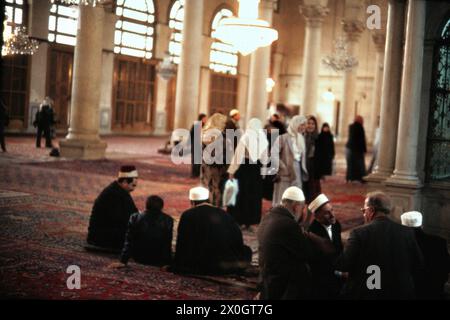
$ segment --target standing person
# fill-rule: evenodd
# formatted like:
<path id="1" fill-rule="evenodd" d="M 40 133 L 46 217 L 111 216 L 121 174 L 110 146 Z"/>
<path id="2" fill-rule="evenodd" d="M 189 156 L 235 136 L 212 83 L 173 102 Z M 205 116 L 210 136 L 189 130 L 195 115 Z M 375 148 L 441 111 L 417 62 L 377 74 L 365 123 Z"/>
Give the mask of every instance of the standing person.
<path id="1" fill-rule="evenodd" d="M 380 116 L 378 116 L 377 124 L 377 128 L 375 130 L 375 135 L 373 145 L 373 153 L 371 161 L 368 169 L 368 173 L 372 173 L 372 172 L 374 168 L 377 163 L 378 157 L 378 152 L 380 141 L 381 130 L 379 124 L 380 126 Z"/>
<path id="2" fill-rule="evenodd" d="M 349 135 L 348 141 L 346 145 L 346 151 L 347 171 L 346 178 L 347 182 L 356 181 L 354 180 L 364 183 L 363 177 L 366 175 L 365 158 L 365 153 L 367 152 L 366 143 L 365 133 L 363 125 L 363 118 L 359 115 L 355 117 L 354 123 L 349 126 Z"/>
<path id="3" fill-rule="evenodd" d="M 262 163 L 267 164 L 268 158 L 268 143 L 267 138 L 262 129 L 262 124 L 259 119 L 253 118 L 248 122 L 246 131 L 239 141 L 229 167 L 228 170 L 230 180 L 236 178 L 238 181 L 239 191 L 236 202 L 236 205 L 230 213 L 233 215 L 239 225 L 253 232 L 251 225 L 259 224 L 261 217 L 263 190 L 261 171 Z"/>
<path id="4" fill-rule="evenodd" d="M 250 265 L 252 252 L 248 246 L 244 245 L 242 233 L 238 226 L 232 217 L 223 210 L 213 206 L 209 202 L 209 190 L 203 187 L 195 187 L 189 190 L 189 198 L 191 202 L 191 208 L 182 213 L 178 226 L 176 249 L 172 271 L 179 273 L 190 274 L 223 274 L 240 272 Z"/>
<path id="5" fill-rule="evenodd" d="M 298 115 L 292 118 L 290 122 L 286 133 L 278 137 L 278 140 L 272 150 L 272 161 L 278 161 L 278 171 L 277 176 L 275 179 L 272 204 L 274 206 L 279 205 L 284 191 L 291 186 L 296 186 L 302 190 L 303 182 L 301 181 L 307 178 L 306 159 L 306 151 L 305 142 L 303 134 L 306 128 L 307 119 L 303 116 Z"/>
<path id="6" fill-rule="evenodd" d="M 339 277 L 340 273 L 335 271 L 334 264 L 335 259 L 343 252 L 343 246 L 341 238 L 341 225 L 337 220 L 333 213 L 333 208 L 329 200 L 324 194 L 321 194 L 311 202 L 308 208 L 314 215 L 314 219 L 308 229 L 308 231 L 313 233 L 329 242 L 334 248 L 334 252 L 332 255 L 320 254 L 315 257 L 311 263 L 312 274 L 313 278 L 314 294 L 315 298 L 322 299 L 333 299 L 338 298 L 342 284 L 342 279 Z"/>
<path id="7" fill-rule="evenodd" d="M 127 225 L 132 214 L 138 212 L 138 210 L 130 194 L 137 187 L 138 173 L 135 166 L 121 166 L 118 176 L 118 179 L 105 188 L 95 200 L 90 218 L 88 230 L 87 242 L 92 245 L 115 251 L 120 251 L 123 246 L 127 229 Z"/>
<path id="8" fill-rule="evenodd" d="M 272 146 L 272 140 L 275 141 L 281 135 L 285 134 L 287 131 L 285 125 L 281 122 L 278 114 L 274 113 L 270 118 L 268 122 L 264 128 L 267 133 L 267 137 L 269 144 L 269 153 L 271 152 Z M 268 200 L 273 201 L 274 182 L 275 178 L 276 180 L 276 175 L 266 175 L 263 180 L 263 197 Z"/>
<path id="9" fill-rule="evenodd" d="M 348 279 L 343 288 L 343 294 L 345 298 L 354 299 L 411 299 L 415 297 L 414 275 L 421 270 L 423 258 L 415 237 L 413 230 L 395 222 L 388 218 L 391 211 L 391 201 L 387 195 L 379 191 L 375 191 L 366 195 L 362 210 L 366 224 L 353 230 L 350 235 L 343 253 L 338 259 L 336 264 L 337 270 L 348 272 Z"/>
<path id="10" fill-rule="evenodd" d="M 116 267 L 118 268 L 126 266 L 130 258 L 133 258 L 135 262 L 142 264 L 159 266 L 171 264 L 172 256 L 172 248 L 173 219 L 162 211 L 164 204 L 163 199 L 155 195 L 150 195 L 146 201 L 146 210 L 141 213 L 136 213 L 131 216 L 128 225 L 125 241 L 120 258 L 120 262 L 112 264 L 111 267 Z"/>
<path id="11" fill-rule="evenodd" d="M 44 133 L 45 139 L 45 144 L 46 148 L 52 148 L 51 133 L 51 126 L 55 124 L 53 109 L 51 108 L 50 103 L 48 99 L 44 99 L 40 106 L 39 110 L 36 114 L 33 124 L 37 129 L 36 147 L 40 149 L 42 136 Z"/>
<path id="12" fill-rule="evenodd" d="M 320 133 L 316 142 L 315 160 L 316 164 L 316 170 L 315 174 L 317 179 L 321 179 L 328 175 L 332 175 L 332 165 L 335 154 L 334 137 L 330 130 L 330 127 L 328 123 L 324 123 L 322 126 L 321 133 Z"/>
<path id="13" fill-rule="evenodd" d="M 6 148 L 4 132 L 5 127 L 9 125 L 9 117 L 7 112 L 6 107 L 2 100 L 0 98 L 0 141 L 1 147 L 3 152 L 6 152 Z"/>
<path id="14" fill-rule="evenodd" d="M 223 189 L 227 176 L 226 150 L 228 146 L 224 130 L 226 121 L 226 116 L 219 113 L 215 113 L 207 121 L 202 131 L 202 146 L 203 150 L 202 154 L 201 175 L 202 185 L 208 188 L 210 196 L 210 203 L 218 207 L 221 207 Z"/>
<path id="15" fill-rule="evenodd" d="M 239 110 L 235 109 L 233 109 L 229 112 L 229 116 L 228 116 L 225 128 L 226 129 L 238 130 L 240 128 L 239 123 L 239 121 L 241 117 Z"/>
<path id="16" fill-rule="evenodd" d="M 308 174 L 308 179 L 304 186 L 305 197 L 308 204 L 316 197 L 321 193 L 320 178 L 317 177 L 317 173 L 318 167 L 316 161 L 318 160 L 315 158 L 316 152 L 316 142 L 318 138 L 318 127 L 316 118 L 313 116 L 308 116 L 306 131 L 304 135 L 305 136 L 306 152 L 306 166 Z"/>
<path id="17" fill-rule="evenodd" d="M 415 281 L 417 298 L 422 299 L 443 299 L 445 296 L 444 288 L 447 281 L 450 270 L 450 258 L 446 239 L 433 235 L 425 233 L 422 228 L 422 213 L 415 211 L 411 211 L 401 215 L 402 224 L 413 229 L 414 231 L 417 242 L 424 256 L 424 267 L 415 277 Z"/>
<path id="18" fill-rule="evenodd" d="M 200 177 L 200 173 L 202 156 L 201 132 L 201 130 L 204 126 L 207 120 L 206 114 L 202 113 L 198 115 L 198 119 L 192 126 L 190 130 L 191 152 L 191 177 L 196 178 Z M 197 140 L 194 138 L 197 137 Z"/>

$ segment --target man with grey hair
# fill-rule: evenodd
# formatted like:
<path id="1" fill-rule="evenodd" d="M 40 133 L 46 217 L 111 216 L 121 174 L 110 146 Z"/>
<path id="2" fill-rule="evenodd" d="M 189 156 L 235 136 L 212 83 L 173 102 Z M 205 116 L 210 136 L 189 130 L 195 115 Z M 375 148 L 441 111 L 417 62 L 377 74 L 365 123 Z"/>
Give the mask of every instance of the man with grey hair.
<path id="1" fill-rule="evenodd" d="M 413 276 L 422 266 L 422 255 L 412 230 L 393 221 L 388 218 L 391 208 L 390 198 L 380 190 L 367 194 L 362 211 L 365 221 L 365 225 L 355 229 L 351 233 L 344 251 L 336 263 L 337 269 L 348 273 L 348 280 L 343 289 L 343 298 L 356 299 L 411 299 L 415 297 Z"/>

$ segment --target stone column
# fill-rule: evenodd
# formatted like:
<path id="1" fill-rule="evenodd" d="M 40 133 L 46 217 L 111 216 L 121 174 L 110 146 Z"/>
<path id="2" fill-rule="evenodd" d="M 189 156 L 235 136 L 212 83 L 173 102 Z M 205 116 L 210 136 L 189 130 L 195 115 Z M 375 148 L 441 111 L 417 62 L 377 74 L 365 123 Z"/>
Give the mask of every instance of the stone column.
<path id="1" fill-rule="evenodd" d="M 320 64 L 321 60 L 321 45 L 322 23 L 325 16 L 329 13 L 329 9 L 326 7 L 327 1 L 321 4 L 306 4 L 300 7 L 300 11 L 305 18 L 306 22 L 303 62 L 302 66 L 303 70 L 302 81 L 302 92 L 301 115 L 309 115 L 316 114 L 317 104 L 317 96 Z"/>
<path id="2" fill-rule="evenodd" d="M 185 2 L 184 11 L 184 24 L 182 32 L 182 49 L 180 63 L 178 69 L 175 106 L 175 129 L 180 128 L 189 129 L 196 119 L 199 102 L 199 91 L 200 71 L 203 45 L 202 38 L 203 12 L 204 0 L 190 0 Z"/>
<path id="3" fill-rule="evenodd" d="M 375 64 L 375 84 L 373 92 L 372 105 L 370 115 L 370 119 L 369 133 L 368 137 L 369 141 L 374 142 L 376 130 L 379 124 L 377 119 L 380 117 L 381 103 L 381 95 L 383 76 L 383 63 L 384 59 L 385 39 L 385 33 L 373 33 L 373 40 L 375 44 L 376 49 Z"/>
<path id="4" fill-rule="evenodd" d="M 50 1 L 31 1 L 29 4 L 30 11 L 29 28 L 28 32 L 31 37 L 44 40 L 39 43 L 39 48 L 36 53 L 31 56 L 30 75 L 30 85 L 28 119 L 25 125 L 28 132 L 36 132 L 36 130 L 32 124 L 36 113 L 40 104 L 46 95 L 46 83 L 45 78 L 43 79 L 47 72 L 47 62 L 49 45 L 46 41 L 48 37 L 48 23 L 51 5 Z"/>
<path id="5" fill-rule="evenodd" d="M 405 45 L 400 103 L 400 118 L 398 131 L 396 159 L 394 174 L 387 182 L 388 185 L 416 188 L 421 187 L 421 182 L 418 177 L 417 170 L 418 146 L 420 118 L 422 83 L 424 43 L 425 24 L 426 14 L 426 4 L 424 0 L 410 0 L 408 3 L 406 28 Z"/>
<path id="6" fill-rule="evenodd" d="M 74 56 L 74 69 L 72 91 L 72 110 L 70 118 L 70 125 L 69 132 L 65 139 L 60 141 L 61 153 L 62 157 L 85 159 L 96 159 L 104 157 L 106 148 L 106 142 L 100 140 L 99 135 L 99 108 L 101 85 L 102 59 L 103 29 L 105 12 L 101 6 L 92 7 L 90 6 L 79 6 L 79 17 L 77 35 L 77 39 Z"/>
<path id="7" fill-rule="evenodd" d="M 266 90 L 266 81 L 269 77 L 270 69 L 270 64 L 271 46 L 267 46 L 262 48 L 258 48 L 251 56 L 249 76 L 248 99 L 247 104 L 246 123 L 252 118 L 257 118 L 264 122 L 266 121 L 267 115 L 268 94 Z M 273 4 L 271 0 L 262 0 L 259 5 L 259 19 L 267 21 L 270 25 L 272 24 Z"/>
<path id="8" fill-rule="evenodd" d="M 401 0 L 389 0 L 387 27 L 384 66 L 384 70 L 389 71 L 383 73 L 381 101 L 380 134 L 380 142 L 378 156 L 378 164 L 375 168 L 374 172 L 368 177 L 368 181 L 377 182 L 383 181 L 390 177 L 394 170 L 397 140 L 398 121 L 399 117 L 401 77 L 402 77 L 402 59 L 404 26 L 404 2 Z"/>
<path id="9" fill-rule="evenodd" d="M 281 90 L 280 75 L 282 71 L 283 55 L 283 54 L 276 52 L 273 56 L 273 70 L 272 77 L 275 83 L 275 85 L 272 92 L 272 102 L 276 103 L 280 102 L 280 92 Z"/>
<path id="10" fill-rule="evenodd" d="M 348 136 L 348 126 L 353 122 L 355 107 L 355 99 L 357 68 L 355 67 L 350 70 L 344 72 L 344 77 L 342 109 L 339 120 L 339 140 L 345 142 Z M 358 20 L 343 20 L 343 28 L 346 35 L 347 45 L 347 51 L 349 55 L 356 56 L 357 42 L 364 29 L 364 25 L 362 21 Z"/>

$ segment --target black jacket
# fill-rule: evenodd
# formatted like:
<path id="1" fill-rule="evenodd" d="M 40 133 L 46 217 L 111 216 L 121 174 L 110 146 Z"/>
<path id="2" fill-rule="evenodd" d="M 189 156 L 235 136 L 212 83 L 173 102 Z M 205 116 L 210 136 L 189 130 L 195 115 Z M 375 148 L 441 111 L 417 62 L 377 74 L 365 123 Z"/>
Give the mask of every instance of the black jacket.
<path id="1" fill-rule="evenodd" d="M 205 204 L 186 210 L 182 215 L 178 227 L 176 249 L 172 271 L 179 273 L 200 274 L 223 274 L 236 272 L 240 271 L 250 263 L 251 259 L 251 249 L 244 245 L 242 233 L 239 227 L 234 220 L 233 217 L 220 208 Z"/>
<path id="2" fill-rule="evenodd" d="M 55 124 L 54 115 L 53 109 L 48 105 L 44 105 L 36 114 L 34 122 L 33 121 L 34 126 L 42 129 L 47 128 Z"/>
<path id="3" fill-rule="evenodd" d="M 128 222 L 132 214 L 138 212 L 133 200 L 129 193 L 125 190 L 115 181 L 102 191 L 95 201 L 93 206 L 89 224 L 87 242 L 96 246 L 121 250 L 123 246 Z"/>
<path id="4" fill-rule="evenodd" d="M 316 143 L 315 156 L 315 160 L 317 164 L 316 167 L 316 179 L 320 179 L 323 175 L 332 175 L 332 162 L 335 155 L 335 151 L 334 140 L 333 135 L 329 132 L 321 132 L 318 137 Z"/>
<path id="5" fill-rule="evenodd" d="M 128 225 L 125 242 L 120 259 L 122 263 L 127 263 L 131 256 L 138 263 L 154 265 L 166 265 L 171 263 L 171 250 L 173 226 L 173 218 L 162 212 L 151 212 L 145 211 L 142 213 L 136 213 L 131 216 Z"/>
<path id="6" fill-rule="evenodd" d="M 337 221 L 332 226 L 332 241 L 330 239 L 328 233 L 322 225 L 315 219 L 314 220 L 309 227 L 308 231 L 332 242 L 335 251 L 335 253 L 331 255 L 327 255 L 316 250 L 317 253 L 311 262 L 311 268 L 313 277 L 314 297 L 321 299 L 328 299 L 337 298 L 341 290 L 342 282 L 335 274 L 334 260 L 342 253 L 343 247 L 341 237 L 341 224 Z"/>
<path id="7" fill-rule="evenodd" d="M 409 228 L 396 223 L 385 217 L 379 217 L 368 224 L 353 230 L 350 235 L 344 252 L 338 259 L 336 266 L 338 270 L 349 272 L 349 277 L 344 287 L 344 297 L 352 299 L 410 299 L 415 297 L 414 276 L 422 267 L 423 259 L 413 231 Z M 381 289 L 369 289 L 367 285 L 368 278 L 374 275 L 374 271 L 368 271 L 368 267 L 373 265 L 379 266 L 381 274 Z"/>
<path id="8" fill-rule="evenodd" d="M 312 249 L 308 239 L 304 236 L 302 228 L 298 224 L 291 213 L 283 207 L 280 206 L 272 208 L 264 217 L 258 229 L 259 256 L 259 260 L 261 283 L 261 299 L 307 299 L 312 297 L 311 278 L 310 268 L 308 262 L 312 254 Z"/>
<path id="9" fill-rule="evenodd" d="M 450 258 L 446 240 L 437 236 L 427 234 L 420 228 L 415 228 L 414 230 L 418 244 L 424 256 L 424 268 L 417 274 L 415 278 L 417 297 L 421 299 L 440 299 L 444 297 L 444 286 L 448 279 L 448 275 L 450 271 Z"/>

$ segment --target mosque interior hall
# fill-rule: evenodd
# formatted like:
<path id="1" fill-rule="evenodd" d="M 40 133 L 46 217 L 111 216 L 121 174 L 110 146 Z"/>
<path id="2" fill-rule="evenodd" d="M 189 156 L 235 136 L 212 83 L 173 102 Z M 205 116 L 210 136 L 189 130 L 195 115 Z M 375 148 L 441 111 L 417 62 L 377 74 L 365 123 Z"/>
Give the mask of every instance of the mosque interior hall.
<path id="1" fill-rule="evenodd" d="M 212 170 L 204 162 L 194 169 L 190 138 L 203 116 L 207 127 L 218 126 L 210 119 L 221 119 L 222 130 L 230 123 L 244 135 L 235 142 L 233 153 L 251 130 L 273 128 L 274 120 L 290 135 L 304 141 L 305 152 L 293 147 L 292 154 L 304 152 L 307 170 L 302 182 L 306 200 L 303 217 L 314 220 L 314 211 L 307 206 L 322 192 L 340 224 L 344 249 L 353 230 L 365 226 L 366 194 L 379 190 L 391 199 L 389 219 L 401 225 L 404 212 L 420 212 L 422 231 L 450 241 L 450 0 L 34 0 L 6 0 L 0 2 L 1 37 L 0 78 L 0 226 L 0 299 L 86 300 L 251 300 L 259 297 L 261 285 L 259 223 L 272 213 L 277 179 L 265 179 L 257 207 L 258 222 L 236 223 L 244 244 L 253 251 L 246 270 L 222 275 L 172 272 L 167 266 L 142 264 L 135 260 L 117 268 L 122 250 L 112 252 L 86 243 L 98 198 L 109 185 L 123 178 L 138 182 L 126 192 L 139 214 L 149 209 L 149 195 L 157 195 L 165 202 L 161 210 L 173 220 L 170 247 L 175 256 L 181 218 L 197 201 L 191 189 L 202 185 L 208 189 L 207 205 L 222 207 L 227 215 L 235 215 L 222 203 L 225 183 L 242 177 L 226 166 L 220 177 L 220 186 L 204 184 Z M 318 143 L 324 131 L 330 139 L 328 170 L 321 168 Z M 68 281 L 73 266 L 81 270 L 81 286 L 73 290 Z M 356 160 L 352 142 L 360 138 L 365 147 Z M 307 125 L 302 133 L 291 125 L 301 118 Z M 173 156 L 178 147 L 190 145 L 176 162 Z M 255 201 L 259 184 L 250 185 L 250 201 Z M 316 142 L 307 137 L 312 115 Z M 445 286 L 445 298 L 450 299 L 450 281 Z M 361 127 L 362 137 L 355 138 L 355 126 Z M 257 147 L 273 148 L 270 139 Z M 357 179 L 348 173 L 363 168 Z M 240 186 L 236 199 L 247 191 Z M 220 200 L 212 200 L 218 191 Z"/>

